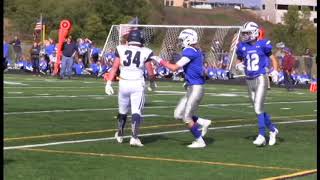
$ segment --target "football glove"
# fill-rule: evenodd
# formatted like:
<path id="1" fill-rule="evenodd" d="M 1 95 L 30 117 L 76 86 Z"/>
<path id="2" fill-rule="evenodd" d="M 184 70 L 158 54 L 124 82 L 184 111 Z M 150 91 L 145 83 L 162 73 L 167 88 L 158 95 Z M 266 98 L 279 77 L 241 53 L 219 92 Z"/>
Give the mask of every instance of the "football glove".
<path id="1" fill-rule="evenodd" d="M 245 67 L 243 63 L 238 63 L 238 65 L 237 63 L 235 67 L 237 71 L 244 72 Z"/>
<path id="2" fill-rule="evenodd" d="M 111 85 L 111 81 L 107 81 L 105 88 L 105 93 L 108 95 L 113 95 L 114 93 L 114 91 Z"/>
<path id="3" fill-rule="evenodd" d="M 276 83 L 278 83 L 279 79 L 279 75 L 278 71 L 274 70 L 270 73 L 270 77 L 271 76 L 273 82 Z"/>

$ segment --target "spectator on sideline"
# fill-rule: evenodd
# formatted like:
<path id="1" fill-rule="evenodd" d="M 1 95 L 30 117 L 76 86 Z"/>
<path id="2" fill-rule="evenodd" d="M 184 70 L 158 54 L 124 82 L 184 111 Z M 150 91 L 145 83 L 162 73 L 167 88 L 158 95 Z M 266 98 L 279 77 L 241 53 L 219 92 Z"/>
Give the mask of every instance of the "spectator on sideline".
<path id="1" fill-rule="evenodd" d="M 89 45 L 86 41 L 81 38 L 79 38 L 78 41 L 78 52 L 79 58 L 81 58 L 84 65 L 86 68 L 88 65 L 88 53 Z"/>
<path id="2" fill-rule="evenodd" d="M 305 70 L 310 80 L 312 77 L 312 73 L 313 57 L 312 52 L 308 47 L 307 49 L 306 47 L 305 52 L 303 56 L 305 68 Z"/>
<path id="3" fill-rule="evenodd" d="M 228 52 L 226 51 L 225 50 L 222 54 L 223 58 L 222 56 L 222 69 L 227 69 L 229 65 L 230 61 L 230 56 Z"/>
<path id="4" fill-rule="evenodd" d="M 55 49 L 55 45 L 54 41 L 50 38 L 49 39 L 46 43 L 45 46 L 45 59 L 47 63 L 48 67 L 48 69 L 50 73 L 50 74 L 54 71 L 51 71 L 52 67 L 51 69 L 51 64 L 53 67 L 53 62 L 52 64 Z"/>
<path id="5" fill-rule="evenodd" d="M 9 57 L 10 45 L 5 41 L 7 40 L 3 40 L 3 70 L 6 70 L 7 68 L 8 61 Z"/>
<path id="6" fill-rule="evenodd" d="M 76 60 L 76 63 L 73 64 L 73 69 L 74 71 L 77 76 L 81 76 L 83 74 L 84 66 L 83 61 L 80 57 L 77 62 Z"/>
<path id="7" fill-rule="evenodd" d="M 83 56 L 84 59 L 83 60 L 85 66 L 86 67 L 84 68 L 89 67 L 90 53 L 91 48 L 92 44 L 92 41 L 90 39 L 86 38 L 84 40 L 84 44 L 86 48 L 86 51 L 84 55 Z"/>
<path id="8" fill-rule="evenodd" d="M 40 47 L 38 43 L 36 42 L 34 42 L 30 50 L 31 59 L 33 71 L 34 74 L 36 75 L 40 73 L 39 67 L 40 53 Z"/>
<path id="9" fill-rule="evenodd" d="M 113 49 L 114 48 L 110 48 L 106 54 L 105 53 L 105 58 L 107 62 L 111 62 L 112 63 L 114 61 L 115 57 L 115 53 Z"/>
<path id="10" fill-rule="evenodd" d="M 13 45 L 13 47 L 15 55 L 14 62 L 16 62 L 21 58 L 22 52 L 21 43 L 20 39 L 16 36 L 15 35 L 14 40 L 12 40 L 9 44 Z"/>
<path id="11" fill-rule="evenodd" d="M 280 42 L 276 44 L 276 49 L 277 47 L 275 54 L 275 56 L 278 60 L 280 64 L 279 64 L 281 67 L 283 59 L 284 55 L 283 49 L 285 48 L 285 44 L 282 42 Z"/>
<path id="12" fill-rule="evenodd" d="M 64 79 L 66 75 L 70 80 L 72 73 L 72 68 L 74 57 L 77 51 L 77 47 L 76 43 L 72 41 L 72 37 L 70 34 L 64 43 L 63 42 L 62 51 L 62 60 L 60 74 L 60 79 Z"/>
<path id="13" fill-rule="evenodd" d="M 285 55 L 283 61 L 283 66 L 284 82 L 285 87 L 288 91 L 292 91 L 293 89 L 293 84 L 294 84 L 293 80 L 291 76 L 293 69 L 293 68 L 295 61 L 294 57 L 293 57 L 291 49 L 287 48 L 284 48 Z"/>
<path id="14" fill-rule="evenodd" d="M 97 62 L 99 58 L 99 54 L 101 53 L 101 49 L 95 46 L 97 45 L 94 43 L 92 43 L 91 56 L 91 57 L 94 62 L 94 63 L 98 63 Z"/>

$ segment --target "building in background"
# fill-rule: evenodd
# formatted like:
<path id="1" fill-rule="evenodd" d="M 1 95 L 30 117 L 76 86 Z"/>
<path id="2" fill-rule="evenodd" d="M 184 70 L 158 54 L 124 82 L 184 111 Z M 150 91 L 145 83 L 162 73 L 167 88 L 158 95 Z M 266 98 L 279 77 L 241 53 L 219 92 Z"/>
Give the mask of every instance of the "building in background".
<path id="1" fill-rule="evenodd" d="M 283 19 L 284 15 L 288 11 L 288 7 L 291 5 L 298 6 L 299 10 L 303 9 L 302 8 L 302 7 L 306 7 L 310 9 L 311 14 L 310 19 L 314 24 L 316 27 L 317 25 L 317 1 L 315 0 L 262 0 L 261 5 L 261 9 L 256 12 L 258 16 L 265 20 L 275 24 L 281 23 L 282 24 L 284 23 Z"/>

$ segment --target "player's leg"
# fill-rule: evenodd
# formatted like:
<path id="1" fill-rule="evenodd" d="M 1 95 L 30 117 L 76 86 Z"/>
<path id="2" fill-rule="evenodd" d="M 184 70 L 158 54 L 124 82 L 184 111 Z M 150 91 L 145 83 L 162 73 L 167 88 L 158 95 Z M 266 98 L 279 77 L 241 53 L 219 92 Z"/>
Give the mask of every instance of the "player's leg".
<path id="1" fill-rule="evenodd" d="M 187 125 L 187 126 L 192 134 L 195 138 L 195 141 L 191 144 L 187 146 L 190 148 L 202 148 L 206 146 L 206 145 L 201 135 L 201 131 L 200 126 L 197 122 L 194 122 L 192 118 L 194 115 L 197 109 L 204 94 L 204 89 L 203 85 L 193 85 L 188 87 L 187 92 L 187 100 L 183 120 Z"/>
<path id="2" fill-rule="evenodd" d="M 182 120 L 185 113 L 185 109 L 188 98 L 188 96 L 187 98 L 188 92 L 179 102 L 176 108 L 175 109 L 174 114 L 174 118 L 178 120 Z M 211 120 L 206 119 L 198 117 L 199 116 L 193 115 L 192 118 L 193 122 L 197 122 L 201 127 L 202 131 L 201 136 L 204 136 L 206 134 L 207 130 L 211 123 Z"/>
<path id="3" fill-rule="evenodd" d="M 145 100 L 145 93 L 144 82 L 143 85 L 133 85 L 131 90 L 130 99 L 131 106 L 132 120 L 132 136 L 130 140 L 130 145 L 142 147 L 143 145 L 140 140 L 138 136 L 140 132 L 140 126 L 142 122 L 142 116 Z M 139 82 L 135 84 L 140 84 L 140 82 Z"/>
<path id="4" fill-rule="evenodd" d="M 64 56 L 62 56 L 61 66 L 60 73 L 60 78 L 63 79 L 64 79 L 64 77 L 66 69 L 66 57 Z"/>
<path id="5" fill-rule="evenodd" d="M 265 85 L 267 80 L 267 77 L 265 76 L 260 76 L 258 80 L 255 102 L 255 111 L 258 117 L 258 121 L 264 121 L 265 126 L 271 131 L 270 134 L 269 145 L 274 145 L 276 141 L 276 136 L 278 133 L 278 131 L 274 124 L 271 121 L 270 117 L 264 110 L 264 103 L 266 95 L 266 89 Z"/>
<path id="6" fill-rule="evenodd" d="M 174 111 L 174 118 L 178 120 L 183 120 L 184 112 L 185 114 L 185 109 L 188 98 L 187 99 L 187 94 L 182 98 L 181 98 L 179 102 Z"/>
<path id="7" fill-rule="evenodd" d="M 264 80 L 262 83 L 258 83 L 261 81 L 261 77 L 263 76 L 260 76 L 256 78 L 251 80 L 247 80 L 248 89 L 249 97 L 252 102 L 254 109 L 255 112 L 257 116 L 258 122 L 258 130 L 259 132 L 257 137 L 253 142 L 253 144 L 260 146 L 261 145 L 265 145 L 266 142 L 265 137 L 265 126 L 264 117 L 262 113 L 261 115 L 261 108 L 264 108 L 261 105 L 261 100 L 263 93 L 266 89 L 266 83 Z M 260 86 L 259 92 L 258 90 L 258 86 Z"/>
<path id="8" fill-rule="evenodd" d="M 124 129 L 126 122 L 127 118 L 127 114 L 129 110 L 130 102 L 130 95 L 127 90 L 129 89 L 124 85 L 126 83 L 121 83 L 121 80 L 119 83 L 118 98 L 119 112 L 117 118 L 118 116 L 118 129 L 116 133 L 115 132 L 115 137 L 118 142 L 121 143 L 123 142 Z"/>
<path id="9" fill-rule="evenodd" d="M 256 100 L 255 100 L 257 104 L 256 107 L 258 108 L 256 111 L 260 119 L 263 119 L 266 127 L 270 130 L 269 139 L 269 145 L 274 145 L 276 142 L 276 135 L 278 134 L 278 130 L 274 124 L 271 121 L 270 115 L 267 114 L 264 110 L 264 103 L 266 95 L 266 89 L 264 85 L 264 82 L 267 81 L 265 76 L 260 76 L 259 83 L 257 87 L 257 93 Z"/>

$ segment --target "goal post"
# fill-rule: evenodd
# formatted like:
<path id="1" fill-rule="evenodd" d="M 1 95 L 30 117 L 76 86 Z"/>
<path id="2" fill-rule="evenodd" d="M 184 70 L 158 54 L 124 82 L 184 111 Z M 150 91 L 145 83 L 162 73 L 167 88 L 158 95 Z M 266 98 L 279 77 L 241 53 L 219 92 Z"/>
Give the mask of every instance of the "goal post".
<path id="1" fill-rule="evenodd" d="M 239 37 L 240 30 L 241 26 L 206 26 L 184 25 L 153 25 L 131 24 L 122 24 L 118 25 L 113 25 L 110 30 L 104 46 L 102 52 L 102 54 L 106 52 L 109 48 L 114 48 L 118 45 L 125 42 L 127 36 L 131 29 L 137 29 L 141 30 L 144 35 L 145 46 L 150 48 L 159 56 L 164 59 L 169 60 L 173 60 L 173 54 L 182 52 L 178 45 L 178 37 L 180 32 L 184 29 L 191 29 L 195 30 L 198 34 L 199 42 L 199 46 L 204 53 L 205 60 L 210 66 L 217 67 L 221 66 L 222 63 L 224 63 L 224 58 L 228 58 L 228 64 L 224 68 L 233 72 L 234 65 L 235 61 L 235 53 L 236 47 Z"/>

